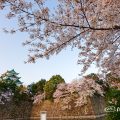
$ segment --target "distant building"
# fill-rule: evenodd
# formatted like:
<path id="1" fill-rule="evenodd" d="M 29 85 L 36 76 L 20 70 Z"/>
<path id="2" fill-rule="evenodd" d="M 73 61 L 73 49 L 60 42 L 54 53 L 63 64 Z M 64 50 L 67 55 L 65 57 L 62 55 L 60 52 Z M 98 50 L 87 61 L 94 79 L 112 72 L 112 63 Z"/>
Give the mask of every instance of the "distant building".
<path id="1" fill-rule="evenodd" d="M 0 79 L 4 80 L 8 80 L 8 81 L 12 80 L 15 81 L 18 86 L 22 84 L 22 83 L 19 79 L 22 77 L 18 77 L 18 74 L 20 73 L 16 73 L 14 69 L 9 71 L 8 71 L 1 75 Z"/>
<path id="2" fill-rule="evenodd" d="M 17 73 L 13 70 L 15 69 L 8 71 L 1 75 L 0 78 L 0 82 L 1 86 L 3 82 L 4 84 L 4 82 L 9 84 L 14 83 L 18 86 L 22 85 L 22 83 L 19 79 L 22 77 L 18 77 L 18 74 L 20 73 Z M 0 104 L 4 104 L 6 102 L 11 100 L 11 98 L 14 94 L 12 90 L 10 89 L 12 88 L 6 87 L 8 88 L 4 88 L 4 86 L 0 88 Z"/>

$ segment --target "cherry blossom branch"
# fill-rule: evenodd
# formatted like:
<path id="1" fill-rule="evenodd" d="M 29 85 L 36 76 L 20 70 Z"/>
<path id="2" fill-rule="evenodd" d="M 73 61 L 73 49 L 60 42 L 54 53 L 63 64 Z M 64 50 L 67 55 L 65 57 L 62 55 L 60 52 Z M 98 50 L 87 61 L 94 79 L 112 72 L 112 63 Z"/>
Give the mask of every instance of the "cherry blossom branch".
<path id="1" fill-rule="evenodd" d="M 43 57 L 47 57 L 54 53 L 58 53 L 68 45 L 72 45 L 72 47 L 77 47 L 80 51 L 79 55 L 81 56 L 80 59 L 81 64 L 86 67 L 84 71 L 90 66 L 92 60 L 96 61 L 102 69 L 106 72 L 111 71 L 112 73 L 116 73 L 120 76 L 120 70 L 119 72 L 120 67 L 119 63 L 120 59 L 120 54 L 118 54 L 120 50 L 119 44 L 120 36 L 119 38 L 120 28 L 119 11 L 120 5 L 118 0 L 101 0 L 87 0 L 59 0 L 55 10 L 52 15 L 50 10 L 49 5 L 45 4 L 46 0 L 34 0 L 30 1 L 26 0 L 1 0 L 5 3 L 0 3 L 1 10 L 3 9 L 3 5 L 9 5 L 9 14 L 6 15 L 10 19 L 14 17 L 18 17 L 19 29 L 22 32 L 28 32 L 30 35 L 30 39 L 25 43 L 34 49 L 30 50 L 35 52 L 31 54 L 33 57 L 30 56 L 31 60 L 35 61 L 38 58 Z M 79 38 L 83 38 L 80 41 Z M 43 52 L 41 51 L 38 50 L 43 50 Z M 11 31 L 11 33 L 13 32 L 15 31 Z M 34 43 L 34 39 L 36 40 Z"/>
<path id="2" fill-rule="evenodd" d="M 65 45 L 70 42 L 74 40 L 74 39 L 78 37 L 82 34 L 88 31 L 90 29 L 86 29 L 88 30 L 85 30 L 75 36 L 74 36 L 70 39 L 69 40 L 62 43 L 63 44 L 58 45 L 55 47 L 54 47 L 51 49 L 47 51 L 46 52 L 43 56 L 46 56 L 50 54 L 48 53 L 52 53 L 51 52 L 56 50 L 60 48 L 64 45 Z"/>
<path id="3" fill-rule="evenodd" d="M 97 30 L 101 31 L 105 30 L 103 31 L 112 30 L 120 30 L 120 26 L 116 25 L 115 25 L 112 27 L 107 27 L 103 28 L 105 27 L 99 28 L 98 28 L 90 26 L 89 22 L 88 21 L 87 17 L 85 17 L 87 22 L 89 26 L 82 26 L 78 25 L 68 24 L 58 23 L 54 21 L 52 21 L 49 19 L 43 18 L 39 16 L 41 20 L 42 20 L 46 22 L 48 22 L 52 24 L 56 24 L 57 26 L 55 27 L 62 27 L 60 26 L 67 27 L 73 27 L 83 29 L 89 29 L 97 31 L 99 31 Z M 24 10 L 12 3 L 6 0 L 6 2 L 10 3 L 11 5 L 16 7 L 21 11 L 28 14 L 29 15 L 36 16 L 34 14 Z M 86 16 L 84 11 L 82 10 L 84 14 L 84 16 Z"/>
<path id="4" fill-rule="evenodd" d="M 90 29 L 90 23 L 89 23 L 85 12 L 82 4 L 82 1 L 80 0 L 81 9 L 85 18 L 87 23 Z"/>

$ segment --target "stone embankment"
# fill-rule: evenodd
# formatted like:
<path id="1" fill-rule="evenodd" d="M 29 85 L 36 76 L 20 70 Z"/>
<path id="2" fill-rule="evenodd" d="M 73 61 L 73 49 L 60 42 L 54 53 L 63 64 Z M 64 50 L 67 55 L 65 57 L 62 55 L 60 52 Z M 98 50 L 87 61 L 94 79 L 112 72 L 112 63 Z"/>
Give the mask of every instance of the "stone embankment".
<path id="1" fill-rule="evenodd" d="M 18 104 L 14 103 L 9 103 L 2 105 L 0 105 L 0 120 L 34 120 L 40 120 L 40 112 L 42 111 L 46 111 L 47 115 L 47 120 L 104 120 L 105 118 L 104 107 L 105 109 L 105 102 L 103 97 L 98 96 L 94 96 L 94 97 L 88 99 L 88 104 L 81 107 L 75 108 L 73 104 L 72 109 L 68 110 L 62 110 L 61 108 L 61 104 L 63 103 L 57 103 L 51 102 L 47 100 L 42 103 L 38 104 L 32 104 L 32 102 L 23 102 Z"/>

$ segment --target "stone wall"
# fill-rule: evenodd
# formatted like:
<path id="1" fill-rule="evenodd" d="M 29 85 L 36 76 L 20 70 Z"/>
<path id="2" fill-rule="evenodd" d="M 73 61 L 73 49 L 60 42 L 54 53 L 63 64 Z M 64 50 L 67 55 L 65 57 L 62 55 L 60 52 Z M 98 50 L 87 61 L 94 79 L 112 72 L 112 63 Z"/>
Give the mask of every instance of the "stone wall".
<path id="1" fill-rule="evenodd" d="M 5 120 L 5 118 L 14 118 L 12 119 L 19 118 L 23 118 L 23 120 L 30 120 L 30 117 L 33 120 L 33 117 L 36 120 L 40 120 L 39 116 L 41 111 L 46 111 L 47 113 L 48 120 L 53 120 L 51 119 L 59 120 L 58 118 L 64 117 L 70 117 L 73 119 L 67 118 L 66 120 L 74 120 L 74 117 L 76 117 L 76 119 L 75 120 L 80 120 L 79 117 L 80 116 L 88 116 L 99 115 L 104 114 L 104 110 L 105 104 L 104 98 L 99 96 L 94 96 L 93 98 L 89 98 L 88 100 L 88 104 L 81 107 L 75 108 L 73 103 L 73 106 L 71 110 L 62 110 L 60 106 L 61 103 L 55 103 L 48 101 L 47 100 L 40 104 L 34 104 L 34 105 L 30 102 L 23 102 L 18 104 L 12 103 L 8 103 L 4 105 L 0 105 L 0 120 Z M 90 120 L 104 120 L 104 117 L 100 117 L 102 118 L 93 118 Z M 85 120 L 89 120 L 88 118 L 86 119 L 82 119 Z M 62 119 L 60 120 L 64 120 L 65 119 Z"/>
<path id="2" fill-rule="evenodd" d="M 21 103 L 9 102 L 11 103 L 7 103 L 3 105 L 0 105 L 0 120 L 8 119 L 23 118 L 29 118 L 31 116 L 32 104 L 31 102 L 19 102 Z"/>
<path id="3" fill-rule="evenodd" d="M 40 116 L 40 111 L 47 111 L 47 117 L 50 118 L 69 116 L 69 117 L 72 116 L 72 117 L 77 116 L 77 117 L 80 116 L 87 116 L 96 115 L 100 115 L 104 114 L 105 102 L 103 97 L 97 96 L 92 97 L 94 98 L 89 98 L 88 100 L 88 104 L 83 106 L 84 107 L 77 107 L 79 108 L 74 107 L 74 103 L 71 110 L 62 110 L 60 106 L 61 103 L 57 104 L 59 103 L 55 103 L 48 101 L 43 102 L 45 103 L 33 105 L 32 109 L 31 116 Z M 101 117 L 100 120 L 104 120 L 105 119 Z M 98 120 L 100 119 L 95 119 Z"/>

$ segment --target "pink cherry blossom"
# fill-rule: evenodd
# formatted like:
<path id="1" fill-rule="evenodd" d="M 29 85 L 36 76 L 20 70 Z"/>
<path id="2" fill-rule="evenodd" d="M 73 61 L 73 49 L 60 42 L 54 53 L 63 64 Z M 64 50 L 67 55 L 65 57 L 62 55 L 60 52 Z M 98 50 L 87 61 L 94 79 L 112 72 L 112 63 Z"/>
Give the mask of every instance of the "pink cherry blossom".
<path id="1" fill-rule="evenodd" d="M 120 7 L 119 0 L 58 0 L 54 0 L 55 4 L 56 4 L 55 9 L 52 9 L 46 4 L 47 0 L 34 0 L 30 1 L 26 0 L 0 0 L 0 9 L 4 10 L 4 8 L 8 8 L 9 10 L 8 14 L 6 15 L 8 19 L 12 19 L 13 17 L 18 18 L 18 28 L 16 28 L 16 31 L 27 32 L 30 36 L 28 40 L 23 43 L 30 47 L 30 53 L 29 58 L 27 62 L 35 62 L 37 59 L 46 57 L 47 58 L 54 54 L 58 54 L 62 50 L 68 46 L 79 49 L 79 55 L 78 64 L 82 64 L 83 68 L 81 72 L 83 73 L 89 68 L 92 63 L 95 63 L 99 67 L 101 72 L 106 73 L 110 72 L 114 74 L 120 75 L 120 14 L 119 9 Z M 15 29 L 13 29 L 11 32 L 11 33 L 15 33 Z"/>

